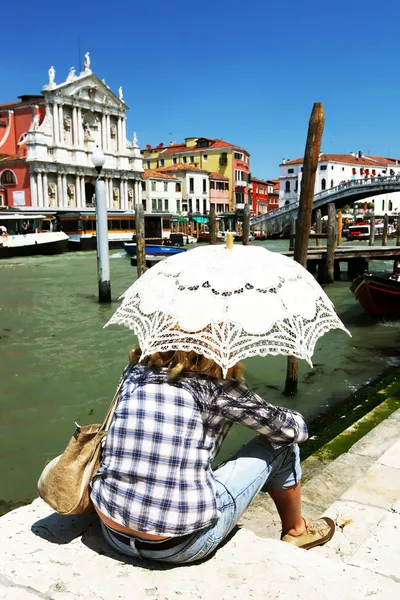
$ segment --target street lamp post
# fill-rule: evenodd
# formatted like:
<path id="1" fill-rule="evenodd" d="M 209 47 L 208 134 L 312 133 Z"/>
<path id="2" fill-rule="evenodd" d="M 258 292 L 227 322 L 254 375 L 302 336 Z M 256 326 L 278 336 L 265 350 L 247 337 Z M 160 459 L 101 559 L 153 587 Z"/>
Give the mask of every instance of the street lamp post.
<path id="1" fill-rule="evenodd" d="M 103 179 L 101 179 L 101 172 L 105 161 L 105 157 L 102 151 L 97 146 L 91 158 L 93 164 L 97 172 L 95 191 L 96 205 L 96 222 L 97 244 L 98 285 L 99 302 L 104 303 L 111 302 L 110 268 L 109 257 L 108 235 L 107 212 L 105 189 L 105 184 Z"/>

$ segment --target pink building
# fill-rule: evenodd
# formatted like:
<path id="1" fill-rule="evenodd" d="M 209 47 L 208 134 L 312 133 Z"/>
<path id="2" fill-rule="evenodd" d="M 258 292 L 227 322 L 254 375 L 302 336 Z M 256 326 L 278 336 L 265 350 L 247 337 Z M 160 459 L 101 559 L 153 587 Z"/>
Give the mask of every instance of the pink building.
<path id="1" fill-rule="evenodd" d="M 224 212 L 229 212 L 229 202 L 230 198 L 229 181 L 228 177 L 226 177 L 216 172 L 209 172 L 210 198 L 210 207 L 214 205 L 215 207 L 216 215 Z"/>

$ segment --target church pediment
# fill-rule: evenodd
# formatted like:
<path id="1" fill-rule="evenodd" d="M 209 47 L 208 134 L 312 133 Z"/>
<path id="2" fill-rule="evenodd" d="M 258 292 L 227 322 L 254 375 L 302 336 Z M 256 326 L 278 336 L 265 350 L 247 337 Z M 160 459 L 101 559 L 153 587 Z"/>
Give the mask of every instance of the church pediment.
<path id="1" fill-rule="evenodd" d="M 88 74 L 83 73 L 79 76 L 76 75 L 71 71 L 65 83 L 44 88 L 43 93 L 70 99 L 78 102 L 82 101 L 86 103 L 101 105 L 113 109 L 125 111 L 127 107 L 123 101 L 102 81 L 97 76 L 92 73 Z"/>

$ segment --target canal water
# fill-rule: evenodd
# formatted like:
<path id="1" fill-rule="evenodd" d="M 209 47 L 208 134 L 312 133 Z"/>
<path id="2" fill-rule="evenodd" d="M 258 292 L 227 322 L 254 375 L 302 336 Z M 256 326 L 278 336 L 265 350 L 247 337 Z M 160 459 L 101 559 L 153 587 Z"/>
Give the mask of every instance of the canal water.
<path id="1" fill-rule="evenodd" d="M 50 257 L 28 257 L 0 261 L 0 512 L 36 497 L 36 481 L 47 459 L 56 455 L 64 448 L 77 422 L 81 424 L 100 422 L 113 395 L 118 377 L 127 361 L 128 352 L 136 343 L 131 331 L 121 326 L 102 327 L 118 306 L 118 297 L 132 282 L 137 275 L 123 251 L 113 250 L 111 260 L 112 293 L 114 300 L 111 307 L 97 304 L 97 270 L 95 252 L 73 253 Z M 309 418 L 321 413 L 382 372 L 387 366 L 399 363 L 400 323 L 377 321 L 365 315 L 349 290 L 349 282 L 344 281 L 325 287 L 339 315 L 352 334 L 352 339 L 339 331 L 333 331 L 320 338 L 313 358 L 314 368 L 301 363 L 299 393 L 294 399 L 282 396 L 286 367 L 286 357 L 253 358 L 245 361 L 247 383 L 270 402 L 295 408 Z M 234 427 L 222 451 L 222 457 L 226 457 L 250 436 L 244 428 Z M 274 251 L 287 249 L 288 241 L 258 242 Z M 375 263 L 373 270 L 390 272 L 392 263 Z"/>

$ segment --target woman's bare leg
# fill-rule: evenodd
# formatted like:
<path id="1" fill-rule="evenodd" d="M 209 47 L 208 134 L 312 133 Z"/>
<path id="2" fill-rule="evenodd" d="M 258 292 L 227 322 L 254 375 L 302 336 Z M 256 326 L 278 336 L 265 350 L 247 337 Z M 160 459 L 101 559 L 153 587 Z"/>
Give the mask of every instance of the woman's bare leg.
<path id="1" fill-rule="evenodd" d="M 293 536 L 301 536 L 305 531 L 305 523 L 301 513 L 301 484 L 299 483 L 292 487 L 285 489 L 273 489 L 267 488 L 267 490 L 274 502 L 282 522 L 282 531 L 283 535 L 289 534 Z"/>

